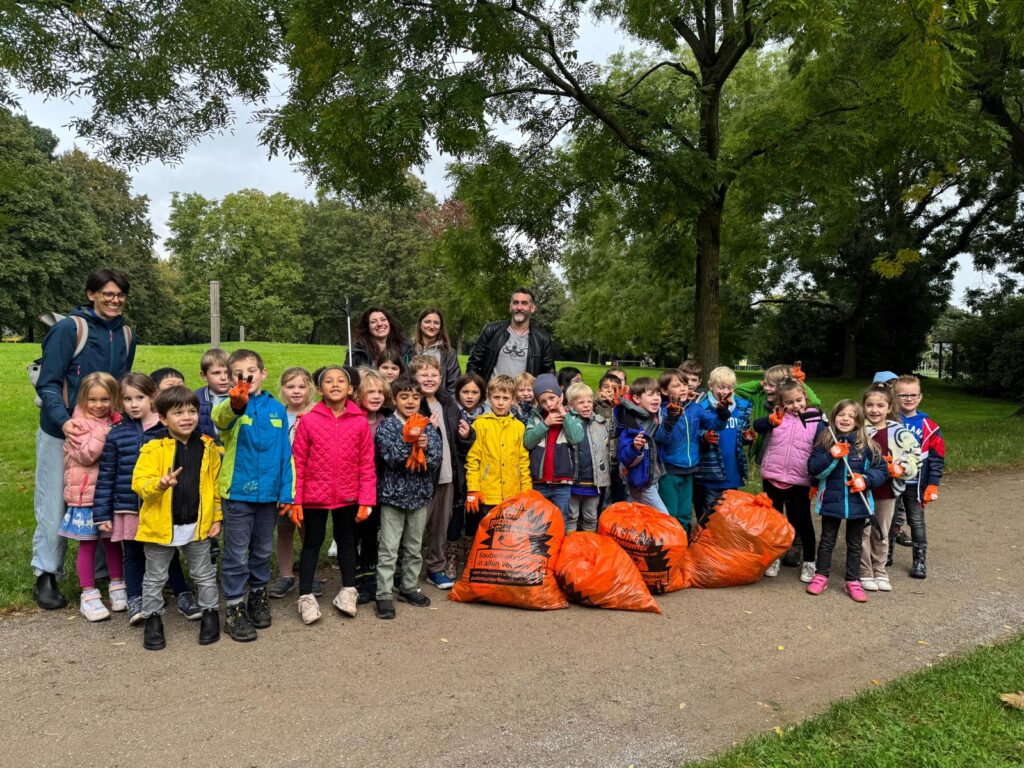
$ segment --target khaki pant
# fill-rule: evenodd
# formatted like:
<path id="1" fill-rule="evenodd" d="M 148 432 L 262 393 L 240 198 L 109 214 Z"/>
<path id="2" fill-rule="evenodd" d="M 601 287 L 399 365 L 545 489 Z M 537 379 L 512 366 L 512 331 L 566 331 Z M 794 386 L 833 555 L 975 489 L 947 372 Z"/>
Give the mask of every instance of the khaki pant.
<path id="1" fill-rule="evenodd" d="M 865 527 L 863 535 L 860 572 L 861 578 L 871 578 L 888 577 L 885 564 L 888 556 L 888 534 L 893 519 L 896 499 L 892 499 L 875 499 L 875 515 L 881 531 L 881 536 L 874 525 L 869 524 Z"/>
<path id="2" fill-rule="evenodd" d="M 414 510 L 403 510 L 383 503 L 380 508 L 381 522 L 376 581 L 377 583 L 376 599 L 392 600 L 393 582 L 399 546 L 402 547 L 403 557 L 402 582 L 399 588 L 405 592 L 413 592 L 418 588 L 419 574 L 422 563 L 422 542 L 427 513 L 427 505 Z"/>
<path id="3" fill-rule="evenodd" d="M 431 502 L 427 505 L 427 518 L 424 533 L 424 540 L 426 544 L 426 566 L 427 574 L 443 572 L 446 560 L 445 554 L 448 527 L 452 512 L 454 489 L 453 483 L 447 483 L 436 486 Z"/>

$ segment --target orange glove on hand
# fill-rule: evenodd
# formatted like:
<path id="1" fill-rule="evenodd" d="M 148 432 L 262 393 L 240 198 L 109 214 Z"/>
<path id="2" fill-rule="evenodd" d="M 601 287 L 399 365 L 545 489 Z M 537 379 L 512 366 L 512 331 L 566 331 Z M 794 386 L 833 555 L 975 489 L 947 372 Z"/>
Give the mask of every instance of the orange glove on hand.
<path id="1" fill-rule="evenodd" d="M 228 393 L 232 410 L 240 414 L 245 412 L 248 403 L 251 384 L 251 380 L 244 379 L 242 375 L 238 373 L 237 383 L 230 389 Z"/>
<path id="2" fill-rule="evenodd" d="M 809 490 L 809 498 L 812 503 L 814 502 L 818 494 L 818 490 L 819 490 L 817 486 L 812 486 Z"/>
<path id="3" fill-rule="evenodd" d="M 745 442 L 750 443 L 754 442 L 757 438 L 757 432 L 751 428 L 747 428 L 742 432 L 742 437 Z"/>
<path id="4" fill-rule="evenodd" d="M 403 441 L 410 443 L 415 443 L 419 438 L 429 423 L 429 419 L 421 414 L 415 413 L 408 418 L 403 429 Z"/>
<path id="5" fill-rule="evenodd" d="M 629 392 L 628 386 L 623 385 L 617 389 L 612 401 L 613 405 L 617 406 L 621 404 L 623 398 L 627 396 Z"/>
<path id="6" fill-rule="evenodd" d="M 714 430 L 707 430 L 702 437 L 704 442 L 709 445 L 719 445 L 719 437 L 718 433 Z"/>
<path id="7" fill-rule="evenodd" d="M 850 478 L 846 483 L 853 493 L 862 492 L 866 490 L 867 486 L 863 476 L 857 473 L 852 473 Z"/>
<path id="8" fill-rule="evenodd" d="M 782 424 L 785 411 L 780 407 L 776 407 L 772 413 L 768 417 L 770 423 L 773 427 L 777 427 Z"/>
<path id="9" fill-rule="evenodd" d="M 373 510 L 372 506 L 362 505 L 358 509 L 355 518 L 356 523 L 363 522 L 369 518 Z"/>
<path id="10" fill-rule="evenodd" d="M 480 509 L 480 497 L 474 492 L 468 492 L 465 503 L 465 508 L 466 512 L 479 513 Z"/>
<path id="11" fill-rule="evenodd" d="M 279 508 L 279 516 L 287 516 L 292 523 L 297 527 L 301 527 L 304 517 L 302 505 L 288 504 L 281 504 Z"/>
<path id="12" fill-rule="evenodd" d="M 791 368 L 792 376 L 795 379 L 801 382 L 805 382 L 806 375 L 802 369 L 802 361 L 795 361 Z"/>
<path id="13" fill-rule="evenodd" d="M 677 418 L 683 413 L 683 407 L 681 403 L 675 400 L 671 400 L 666 407 L 667 416 L 673 418 Z"/>
<path id="14" fill-rule="evenodd" d="M 937 501 L 939 497 L 937 485 L 928 485 L 925 489 L 922 498 L 922 505 L 925 506 L 929 503 Z"/>
<path id="15" fill-rule="evenodd" d="M 897 479 L 904 476 L 905 472 L 904 468 L 900 465 L 894 463 L 893 457 L 890 453 L 882 457 L 886 463 L 888 472 L 891 478 Z"/>
<path id="16" fill-rule="evenodd" d="M 835 459 L 841 459 L 847 457 L 849 454 L 849 444 L 842 442 L 837 442 L 829 450 L 830 455 Z"/>

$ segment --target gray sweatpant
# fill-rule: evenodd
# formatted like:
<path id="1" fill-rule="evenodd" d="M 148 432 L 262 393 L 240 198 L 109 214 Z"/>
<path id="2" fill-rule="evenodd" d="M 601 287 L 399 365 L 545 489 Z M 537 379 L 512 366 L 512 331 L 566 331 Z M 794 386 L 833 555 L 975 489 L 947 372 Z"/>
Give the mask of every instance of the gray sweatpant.
<path id="1" fill-rule="evenodd" d="M 149 543 L 145 543 L 144 548 L 146 560 L 142 594 L 142 612 L 145 617 L 155 614 L 162 614 L 164 610 L 163 588 L 167 581 L 169 567 L 176 547 Z M 187 560 L 191 576 L 196 586 L 198 603 L 202 609 L 217 609 L 219 601 L 216 572 L 210 557 L 210 539 L 189 542 L 179 548 Z"/>

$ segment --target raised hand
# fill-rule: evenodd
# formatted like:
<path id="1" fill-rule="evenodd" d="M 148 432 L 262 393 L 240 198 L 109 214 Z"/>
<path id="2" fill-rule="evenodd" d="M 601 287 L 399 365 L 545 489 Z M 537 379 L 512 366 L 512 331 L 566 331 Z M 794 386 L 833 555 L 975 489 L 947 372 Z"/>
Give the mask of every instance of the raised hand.
<path id="1" fill-rule="evenodd" d="M 613 405 L 619 405 L 623 399 L 628 395 L 629 391 L 628 386 L 623 385 L 617 389 L 612 401 Z"/>
<path id="2" fill-rule="evenodd" d="M 791 368 L 791 374 L 793 378 L 801 382 L 804 382 L 806 375 L 802 369 L 802 361 L 795 361 Z"/>
<path id="3" fill-rule="evenodd" d="M 666 407 L 667 416 L 671 418 L 677 418 L 683 413 L 683 403 L 676 399 L 671 399 Z"/>
<path id="4" fill-rule="evenodd" d="M 465 419 L 460 419 L 458 427 L 458 433 L 460 437 L 464 439 L 468 437 L 470 433 L 470 426 Z"/>
<path id="5" fill-rule="evenodd" d="M 774 427 L 778 427 L 782 424 L 785 412 L 783 408 L 776 406 L 772 413 L 768 416 L 770 424 Z"/>
<path id="6" fill-rule="evenodd" d="M 757 438 L 757 432 L 753 429 L 749 427 L 742 432 L 742 438 L 744 442 L 750 443 L 754 442 Z"/>
<path id="7" fill-rule="evenodd" d="M 846 483 L 851 490 L 854 493 L 866 491 L 867 487 L 864 477 L 860 474 L 856 473 L 851 473 L 850 479 Z"/>
<path id="8" fill-rule="evenodd" d="M 703 434 L 702 439 L 706 444 L 711 445 L 718 445 L 720 440 L 718 433 L 714 430 L 708 430 Z"/>
<path id="9" fill-rule="evenodd" d="M 228 393 L 232 409 L 237 413 L 243 413 L 247 407 L 251 385 L 251 377 L 245 378 L 239 372 L 235 386 L 230 389 Z"/>
<path id="10" fill-rule="evenodd" d="M 418 442 L 420 437 L 424 435 L 424 431 L 430 422 L 426 417 L 419 413 L 414 413 L 407 419 L 403 428 L 403 441 L 410 443 L 414 443 Z"/>
<path id="11" fill-rule="evenodd" d="M 849 454 L 849 444 L 842 442 L 836 442 L 829 450 L 830 455 L 835 459 L 841 459 L 847 457 Z"/>
<path id="12" fill-rule="evenodd" d="M 639 432 L 634 438 L 633 442 L 633 446 L 635 450 L 640 451 L 644 449 L 646 445 L 647 441 L 647 437 L 644 432 Z"/>
<path id="13" fill-rule="evenodd" d="M 288 504 L 279 504 L 279 516 L 287 516 L 290 521 L 297 527 L 301 527 L 304 517 L 303 509 L 302 505 Z"/>
<path id="14" fill-rule="evenodd" d="M 177 485 L 177 477 L 182 473 L 184 467 L 179 467 L 178 469 L 162 476 L 158 483 L 158 488 L 165 491 Z"/>

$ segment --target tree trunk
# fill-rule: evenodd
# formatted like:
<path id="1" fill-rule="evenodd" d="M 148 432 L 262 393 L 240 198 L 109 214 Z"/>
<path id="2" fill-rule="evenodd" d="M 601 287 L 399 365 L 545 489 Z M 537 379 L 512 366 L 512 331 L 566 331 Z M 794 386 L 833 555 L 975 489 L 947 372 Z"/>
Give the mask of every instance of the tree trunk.
<path id="1" fill-rule="evenodd" d="M 719 338 L 720 324 L 719 311 L 720 283 L 720 243 L 722 212 L 725 197 L 723 188 L 700 212 L 695 223 L 696 249 L 695 311 L 694 326 L 694 355 L 707 372 L 719 364 Z"/>
<path id="2" fill-rule="evenodd" d="M 315 344 L 319 343 L 319 333 L 321 321 L 320 319 L 314 319 L 311 330 L 309 336 L 308 344 Z"/>
<path id="3" fill-rule="evenodd" d="M 844 379 L 852 379 L 856 377 L 856 354 L 857 338 L 856 331 L 850 328 L 845 335 L 843 363 L 840 377 Z"/>

